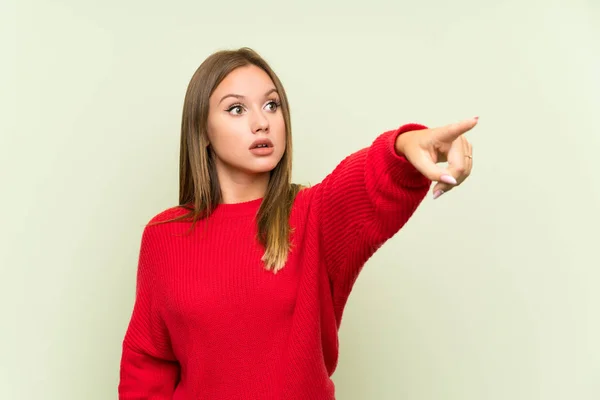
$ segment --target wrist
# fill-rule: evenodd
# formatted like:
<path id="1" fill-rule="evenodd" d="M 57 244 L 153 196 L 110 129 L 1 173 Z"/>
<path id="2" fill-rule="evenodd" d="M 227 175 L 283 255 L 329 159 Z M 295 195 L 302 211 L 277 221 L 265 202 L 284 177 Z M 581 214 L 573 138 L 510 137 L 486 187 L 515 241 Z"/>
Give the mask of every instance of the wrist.
<path id="1" fill-rule="evenodd" d="M 398 156 L 406 158 L 405 155 L 406 144 L 411 140 L 413 140 L 415 133 L 420 130 L 428 129 L 425 125 L 414 123 L 410 123 L 400 126 L 402 127 L 398 128 L 396 137 L 394 141 L 394 150 Z"/>
<path id="2" fill-rule="evenodd" d="M 395 140 L 394 147 L 395 151 L 398 156 L 403 156 L 405 155 L 404 148 L 405 150 L 405 145 L 407 134 L 411 132 L 404 132 L 399 134 L 398 135 Z"/>

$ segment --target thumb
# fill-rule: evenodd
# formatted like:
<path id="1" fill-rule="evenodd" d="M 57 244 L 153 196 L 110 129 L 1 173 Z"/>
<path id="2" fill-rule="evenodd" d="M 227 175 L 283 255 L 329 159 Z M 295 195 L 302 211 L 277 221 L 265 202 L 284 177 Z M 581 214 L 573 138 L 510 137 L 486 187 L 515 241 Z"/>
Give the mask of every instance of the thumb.
<path id="1" fill-rule="evenodd" d="M 475 118 L 468 119 L 433 129 L 433 135 L 436 140 L 442 142 L 451 143 L 460 136 L 465 133 L 469 131 L 477 125 L 478 121 L 478 117 L 473 117 Z"/>
<path id="2" fill-rule="evenodd" d="M 417 170 L 431 181 L 442 182 L 452 185 L 456 185 L 457 181 L 449 170 L 438 165 L 434 162 L 430 154 L 426 151 L 421 151 L 415 156 L 407 157 L 411 163 Z"/>

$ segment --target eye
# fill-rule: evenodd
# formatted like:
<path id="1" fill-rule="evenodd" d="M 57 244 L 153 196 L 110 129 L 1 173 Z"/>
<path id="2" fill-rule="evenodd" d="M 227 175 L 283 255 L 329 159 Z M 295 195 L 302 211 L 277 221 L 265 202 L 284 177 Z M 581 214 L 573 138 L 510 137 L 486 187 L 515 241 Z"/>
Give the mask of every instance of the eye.
<path id="1" fill-rule="evenodd" d="M 239 104 L 235 104 L 226 110 L 226 111 L 233 115 L 241 115 L 241 114 L 243 111 L 243 106 Z"/>
<path id="2" fill-rule="evenodd" d="M 267 106 L 272 112 L 277 111 L 281 104 L 275 100 L 273 100 L 268 103 L 267 102 Z"/>

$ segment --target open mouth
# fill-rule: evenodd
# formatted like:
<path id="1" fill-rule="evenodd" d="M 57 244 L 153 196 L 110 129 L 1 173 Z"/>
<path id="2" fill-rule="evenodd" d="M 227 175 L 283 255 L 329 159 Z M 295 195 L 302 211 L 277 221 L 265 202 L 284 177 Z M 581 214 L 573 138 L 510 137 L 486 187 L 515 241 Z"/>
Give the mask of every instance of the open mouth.
<path id="1" fill-rule="evenodd" d="M 271 140 L 266 138 L 264 139 L 259 139 L 253 142 L 249 149 L 251 150 L 255 149 L 259 149 L 272 148 L 273 144 Z"/>

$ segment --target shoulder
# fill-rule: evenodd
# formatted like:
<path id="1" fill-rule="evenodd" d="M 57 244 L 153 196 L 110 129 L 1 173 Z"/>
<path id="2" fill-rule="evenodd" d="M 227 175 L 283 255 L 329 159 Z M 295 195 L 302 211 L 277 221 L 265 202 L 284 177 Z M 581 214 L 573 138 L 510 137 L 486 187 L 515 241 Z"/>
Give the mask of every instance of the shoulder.
<path id="1" fill-rule="evenodd" d="M 191 222 L 191 217 L 192 208 L 179 205 L 180 206 L 175 206 L 162 210 L 149 219 L 144 228 L 144 235 L 151 235 L 162 231 L 163 233 L 175 230 L 179 231 L 179 229 L 175 229 L 176 226 L 180 226 Z"/>
<path id="2" fill-rule="evenodd" d="M 310 204 L 322 189 L 324 181 L 321 181 L 314 184 L 298 185 L 299 189 L 295 199 L 295 206 L 309 206 Z"/>
<path id="3" fill-rule="evenodd" d="M 313 189 L 314 186 L 310 185 L 296 185 L 298 190 L 296 195 L 294 199 L 293 206 L 296 208 L 303 205 L 308 201 L 312 194 L 314 190 Z"/>
<path id="4" fill-rule="evenodd" d="M 166 239 L 172 237 L 172 233 L 178 233 L 186 230 L 181 228 L 188 220 L 187 216 L 191 210 L 183 206 L 173 206 L 159 212 L 150 218 L 143 228 L 142 235 L 142 246 L 147 248 L 155 245 L 160 242 L 164 245 Z"/>
<path id="5" fill-rule="evenodd" d="M 161 211 L 155 215 L 148 221 L 147 226 L 156 225 L 171 222 L 175 222 L 179 221 L 182 222 L 186 220 L 183 217 L 189 214 L 193 210 L 185 206 L 178 205 L 180 206 L 174 206 Z M 172 221 L 176 219 L 178 221 Z"/>
<path id="6" fill-rule="evenodd" d="M 314 208 L 315 197 L 318 193 L 322 184 L 321 182 L 311 185 L 299 185 L 299 190 L 294 199 L 292 209 L 292 216 L 298 217 L 305 216 L 315 211 Z"/>

